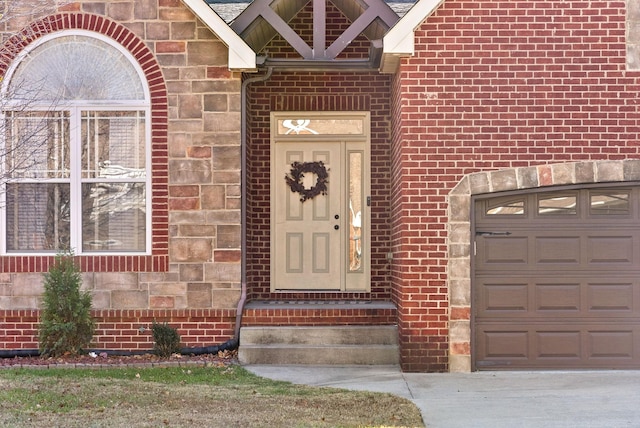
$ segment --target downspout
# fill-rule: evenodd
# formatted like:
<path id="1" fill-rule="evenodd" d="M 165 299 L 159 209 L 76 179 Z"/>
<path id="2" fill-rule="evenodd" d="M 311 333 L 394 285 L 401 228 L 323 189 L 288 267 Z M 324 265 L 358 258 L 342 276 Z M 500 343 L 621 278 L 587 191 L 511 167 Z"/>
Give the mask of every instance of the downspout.
<path id="1" fill-rule="evenodd" d="M 256 82 L 263 82 L 267 80 L 271 77 L 272 71 L 272 67 L 267 67 L 265 74 L 249 78 L 243 81 L 241 87 L 241 248 L 241 296 L 236 309 L 235 334 L 235 338 L 238 343 L 243 311 L 247 296 L 247 193 L 247 185 L 248 181 L 247 166 L 247 93 L 249 85 Z"/>
<path id="2" fill-rule="evenodd" d="M 244 307 L 247 295 L 247 276 L 246 272 L 247 258 L 247 181 L 247 91 L 250 84 L 257 82 L 263 82 L 269 79 L 273 71 L 272 67 L 267 67 L 265 74 L 249 78 L 242 82 L 241 90 L 241 199 L 241 297 L 237 305 L 234 338 L 220 345 L 206 347 L 184 348 L 180 352 L 185 355 L 194 354 L 208 354 L 229 349 L 235 349 L 239 344 L 239 335 Z M 23 349 L 21 350 L 0 350 L 0 358 L 33 357 L 41 355 L 38 349 Z M 150 352 L 148 351 L 131 351 L 93 350 L 97 353 L 105 352 L 111 355 L 137 355 Z"/>

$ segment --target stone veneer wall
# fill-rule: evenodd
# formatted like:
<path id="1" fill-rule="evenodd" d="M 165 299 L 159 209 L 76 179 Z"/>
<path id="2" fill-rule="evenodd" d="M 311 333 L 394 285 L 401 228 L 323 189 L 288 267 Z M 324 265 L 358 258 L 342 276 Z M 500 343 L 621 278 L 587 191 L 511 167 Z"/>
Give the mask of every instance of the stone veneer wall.
<path id="1" fill-rule="evenodd" d="M 582 185 L 595 183 L 640 182 L 640 160 L 621 160 L 619 161 L 590 161 L 536 166 L 475 173 L 465 176 L 449 195 L 448 227 L 449 237 L 448 265 L 450 302 L 451 306 L 449 331 L 450 349 L 449 369 L 453 372 L 471 371 L 471 245 L 472 241 L 471 228 L 472 196 L 505 191 L 523 190 L 562 185 Z"/>
<path id="2" fill-rule="evenodd" d="M 18 33 L 17 49 L 5 45 L 3 60 L 11 59 L 29 42 L 44 34 L 61 29 L 81 28 L 110 36 L 129 49 L 145 71 L 152 97 L 153 248 L 151 257 L 81 256 L 79 261 L 83 269 L 83 288 L 91 291 L 99 324 L 94 347 L 120 349 L 150 347 L 150 334 L 141 335 L 139 327 L 149 328 L 151 320 L 168 321 L 179 328 L 186 346 L 201 346 L 227 340 L 232 336 L 236 304 L 240 295 L 240 96 L 241 74 L 227 71 L 227 47 L 178 0 L 148 0 L 56 2 L 60 8 L 21 0 L 8 0 L 8 13 L 0 22 L 2 41 Z M 22 322 L 37 312 L 42 291 L 42 274 L 52 257 L 0 257 L 0 347 L 5 349 L 37 347 L 33 322 Z"/>

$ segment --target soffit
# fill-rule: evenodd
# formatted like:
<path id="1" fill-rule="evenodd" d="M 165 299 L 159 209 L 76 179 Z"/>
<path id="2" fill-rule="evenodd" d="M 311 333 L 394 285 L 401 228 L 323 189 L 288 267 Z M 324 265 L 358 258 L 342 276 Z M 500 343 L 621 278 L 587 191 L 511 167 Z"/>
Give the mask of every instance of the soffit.
<path id="1" fill-rule="evenodd" d="M 238 69 L 231 62 L 240 63 L 239 57 L 246 63 L 256 62 L 255 54 L 279 33 L 293 31 L 285 25 L 309 2 L 318 1 L 318 6 L 324 3 L 317 0 L 257 0 L 253 1 L 239 0 L 205 0 L 181 0 L 186 4 L 226 43 L 230 47 L 230 69 Z M 382 0 L 329 0 L 343 15 L 353 22 L 364 15 L 371 15 L 373 11 L 379 15 L 365 26 L 351 25 L 371 41 L 369 64 L 374 64 L 382 73 L 393 73 L 397 68 L 400 58 L 413 55 L 414 51 L 414 32 L 445 0 L 402 0 L 382 2 Z M 302 60 L 308 62 L 322 63 L 322 67 L 330 68 L 343 61 L 336 61 L 323 54 L 312 61 Z M 356 36 L 347 33 L 342 43 L 351 41 Z M 262 3 L 250 12 L 246 11 L 256 1 Z M 208 11 L 193 7 L 194 3 L 203 4 Z M 220 29 L 220 23 L 226 23 L 226 29 Z M 314 20 L 314 33 L 319 31 Z M 296 40 L 295 34 L 286 40 Z M 319 44 L 310 48 L 316 51 Z M 254 55 L 247 54 L 247 47 Z M 265 13 L 266 18 L 256 11 Z M 231 31 L 234 35 L 229 35 L 227 30 Z M 324 26 L 319 30 L 324 31 Z"/>
<path id="2" fill-rule="evenodd" d="M 372 58 L 379 57 L 372 53 L 381 47 L 381 43 L 375 44 L 400 18 L 383 0 L 329 0 L 350 23 L 348 28 L 342 32 L 336 40 L 327 43 L 327 27 L 332 24 L 327 22 L 328 0 L 255 0 L 230 23 L 231 28 L 256 52 L 260 52 L 278 35 L 285 39 L 304 61 L 334 61 L 341 52 L 362 34 L 372 42 L 370 49 Z M 311 44 L 306 41 L 290 26 L 290 21 L 307 5 L 311 6 L 313 19 Z"/>

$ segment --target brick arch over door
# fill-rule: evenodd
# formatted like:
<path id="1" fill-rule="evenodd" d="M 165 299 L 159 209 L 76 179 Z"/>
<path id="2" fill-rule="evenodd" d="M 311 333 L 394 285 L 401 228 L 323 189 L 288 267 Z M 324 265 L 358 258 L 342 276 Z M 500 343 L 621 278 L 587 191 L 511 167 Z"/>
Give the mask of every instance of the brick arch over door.
<path id="1" fill-rule="evenodd" d="M 449 225 L 448 276 L 449 295 L 451 308 L 449 331 L 450 371 L 466 372 L 471 370 L 471 326 L 470 322 L 471 306 L 471 228 L 472 196 L 499 192 L 531 189 L 551 186 L 640 181 L 640 160 L 622 160 L 620 161 L 598 161 L 544 165 L 475 173 L 465 176 L 449 194 L 449 204 L 448 221 Z"/>
<path id="2" fill-rule="evenodd" d="M 73 29 L 92 31 L 110 37 L 131 53 L 143 71 L 150 94 L 151 113 L 152 203 L 152 241 L 151 256 L 81 256 L 80 261 L 82 270 L 95 272 L 164 271 L 168 270 L 168 152 L 168 109 L 167 90 L 161 69 L 153 53 L 143 41 L 130 30 L 122 25 L 101 16 L 83 13 L 59 13 L 36 21 L 6 41 L 0 50 L 0 76 L 4 76 L 7 69 L 23 49 L 41 37 L 59 31 Z M 0 272 L 45 272 L 54 258 L 46 256 L 0 256 Z"/>

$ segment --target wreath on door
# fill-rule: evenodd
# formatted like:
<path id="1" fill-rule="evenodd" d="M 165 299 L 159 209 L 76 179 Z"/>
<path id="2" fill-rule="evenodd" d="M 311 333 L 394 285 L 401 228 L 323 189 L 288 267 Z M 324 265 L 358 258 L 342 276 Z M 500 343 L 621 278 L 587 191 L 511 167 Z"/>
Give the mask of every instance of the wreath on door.
<path id="1" fill-rule="evenodd" d="M 300 193 L 300 201 L 303 202 L 314 198 L 319 195 L 327 195 L 328 171 L 322 161 L 312 162 L 296 162 L 291 163 L 291 169 L 289 173 L 285 175 L 285 180 L 292 192 Z M 311 187 L 306 189 L 302 181 L 305 173 L 313 173 L 316 177 L 316 183 Z"/>

